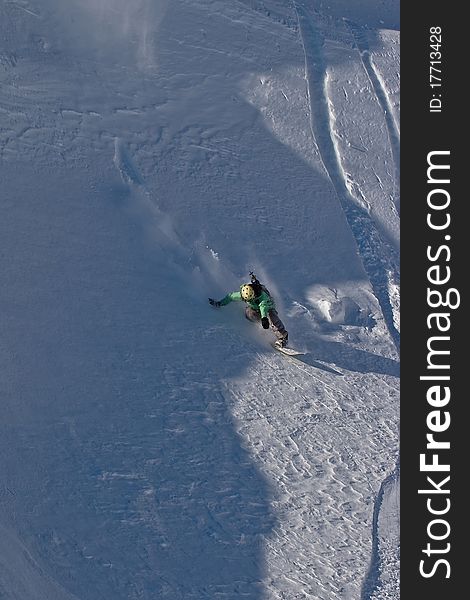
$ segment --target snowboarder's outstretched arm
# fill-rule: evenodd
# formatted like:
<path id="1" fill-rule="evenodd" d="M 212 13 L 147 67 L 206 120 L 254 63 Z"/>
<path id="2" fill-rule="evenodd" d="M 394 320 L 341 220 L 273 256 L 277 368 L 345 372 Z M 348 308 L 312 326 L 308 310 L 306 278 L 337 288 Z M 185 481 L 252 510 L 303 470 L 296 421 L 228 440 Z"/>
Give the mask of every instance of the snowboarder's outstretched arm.
<path id="1" fill-rule="evenodd" d="M 239 291 L 235 291 L 228 294 L 222 299 L 219 301 L 209 298 L 209 303 L 212 305 L 217 307 L 224 306 L 233 301 L 240 301 L 242 300 L 241 295 Z"/>

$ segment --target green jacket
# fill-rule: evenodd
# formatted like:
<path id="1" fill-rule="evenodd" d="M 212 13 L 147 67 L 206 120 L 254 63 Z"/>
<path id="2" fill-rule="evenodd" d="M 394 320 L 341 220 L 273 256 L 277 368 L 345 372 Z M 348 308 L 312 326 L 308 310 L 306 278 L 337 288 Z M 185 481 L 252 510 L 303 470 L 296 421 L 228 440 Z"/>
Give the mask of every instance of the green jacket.
<path id="1" fill-rule="evenodd" d="M 262 318 L 267 316 L 269 311 L 272 309 L 275 309 L 275 304 L 273 300 L 270 295 L 266 292 L 262 290 L 261 294 L 252 301 L 247 301 L 246 304 L 255 310 L 260 312 Z M 243 301 L 240 291 L 236 291 L 227 294 L 220 302 L 222 306 L 226 305 L 233 301 Z"/>

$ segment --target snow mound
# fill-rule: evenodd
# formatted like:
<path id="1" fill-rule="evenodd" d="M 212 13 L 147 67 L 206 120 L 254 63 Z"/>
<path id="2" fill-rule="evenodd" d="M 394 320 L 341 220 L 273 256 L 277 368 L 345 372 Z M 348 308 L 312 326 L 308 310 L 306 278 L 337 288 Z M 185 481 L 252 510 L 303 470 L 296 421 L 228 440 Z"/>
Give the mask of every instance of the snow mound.
<path id="1" fill-rule="evenodd" d="M 357 293 L 355 298 L 343 290 L 338 288 L 332 288 L 324 286 L 320 286 L 311 291 L 309 296 L 309 300 L 313 307 L 318 321 L 337 326 L 369 326 L 373 325 L 372 308 L 366 297 Z"/>

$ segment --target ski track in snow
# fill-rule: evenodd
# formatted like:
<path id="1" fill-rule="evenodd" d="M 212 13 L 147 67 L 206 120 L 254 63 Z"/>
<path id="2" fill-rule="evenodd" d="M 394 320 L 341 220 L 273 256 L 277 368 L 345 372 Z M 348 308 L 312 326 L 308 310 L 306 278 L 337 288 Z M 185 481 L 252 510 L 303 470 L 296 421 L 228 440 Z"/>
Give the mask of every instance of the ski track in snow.
<path id="1" fill-rule="evenodd" d="M 395 167 L 395 171 L 394 202 L 399 216 L 400 212 L 400 131 L 398 119 L 380 74 L 372 62 L 366 34 L 362 28 L 350 21 L 346 21 L 356 42 L 364 68 L 368 75 L 376 95 L 377 100 L 382 108 L 389 135 L 389 139 Z"/>
<path id="2" fill-rule="evenodd" d="M 394 470 L 382 483 L 374 505 L 374 509 L 372 533 L 372 552 L 370 566 L 362 587 L 361 600 L 378 600 L 392 598 L 400 593 L 397 578 L 397 574 L 393 569 L 398 570 L 399 558 L 399 543 L 398 538 L 399 524 L 398 520 L 399 504 L 398 492 L 400 468 L 399 460 Z M 391 536 L 389 531 L 381 532 L 380 520 L 389 518 L 392 525 L 392 539 L 387 539 Z"/>
<path id="3" fill-rule="evenodd" d="M 305 55 L 306 77 L 310 102 L 312 131 L 318 145 L 323 163 L 338 196 L 355 239 L 366 271 L 369 277 L 375 294 L 379 302 L 391 336 L 398 349 L 400 337 L 393 315 L 393 306 L 389 296 L 390 279 L 398 281 L 398 260 L 392 247 L 380 237 L 376 225 L 366 209 L 360 206 L 360 200 L 352 196 L 346 183 L 347 177 L 341 165 L 341 157 L 335 142 L 334 119 L 327 89 L 328 76 L 319 40 L 321 36 L 315 28 L 312 15 L 299 3 L 294 2 L 299 16 L 299 24 Z"/>

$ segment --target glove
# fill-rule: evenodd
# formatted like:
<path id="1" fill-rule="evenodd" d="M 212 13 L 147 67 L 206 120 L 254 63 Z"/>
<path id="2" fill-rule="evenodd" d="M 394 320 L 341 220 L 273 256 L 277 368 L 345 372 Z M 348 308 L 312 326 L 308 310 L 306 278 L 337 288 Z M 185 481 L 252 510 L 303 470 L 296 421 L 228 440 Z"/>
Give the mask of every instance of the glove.
<path id="1" fill-rule="evenodd" d="M 220 307 L 221 305 L 220 301 L 217 301 L 211 298 L 208 299 L 210 304 L 215 307 Z"/>
<path id="2" fill-rule="evenodd" d="M 263 317 L 261 320 L 262 327 L 265 329 L 268 329 L 269 327 L 269 319 L 267 317 Z"/>

